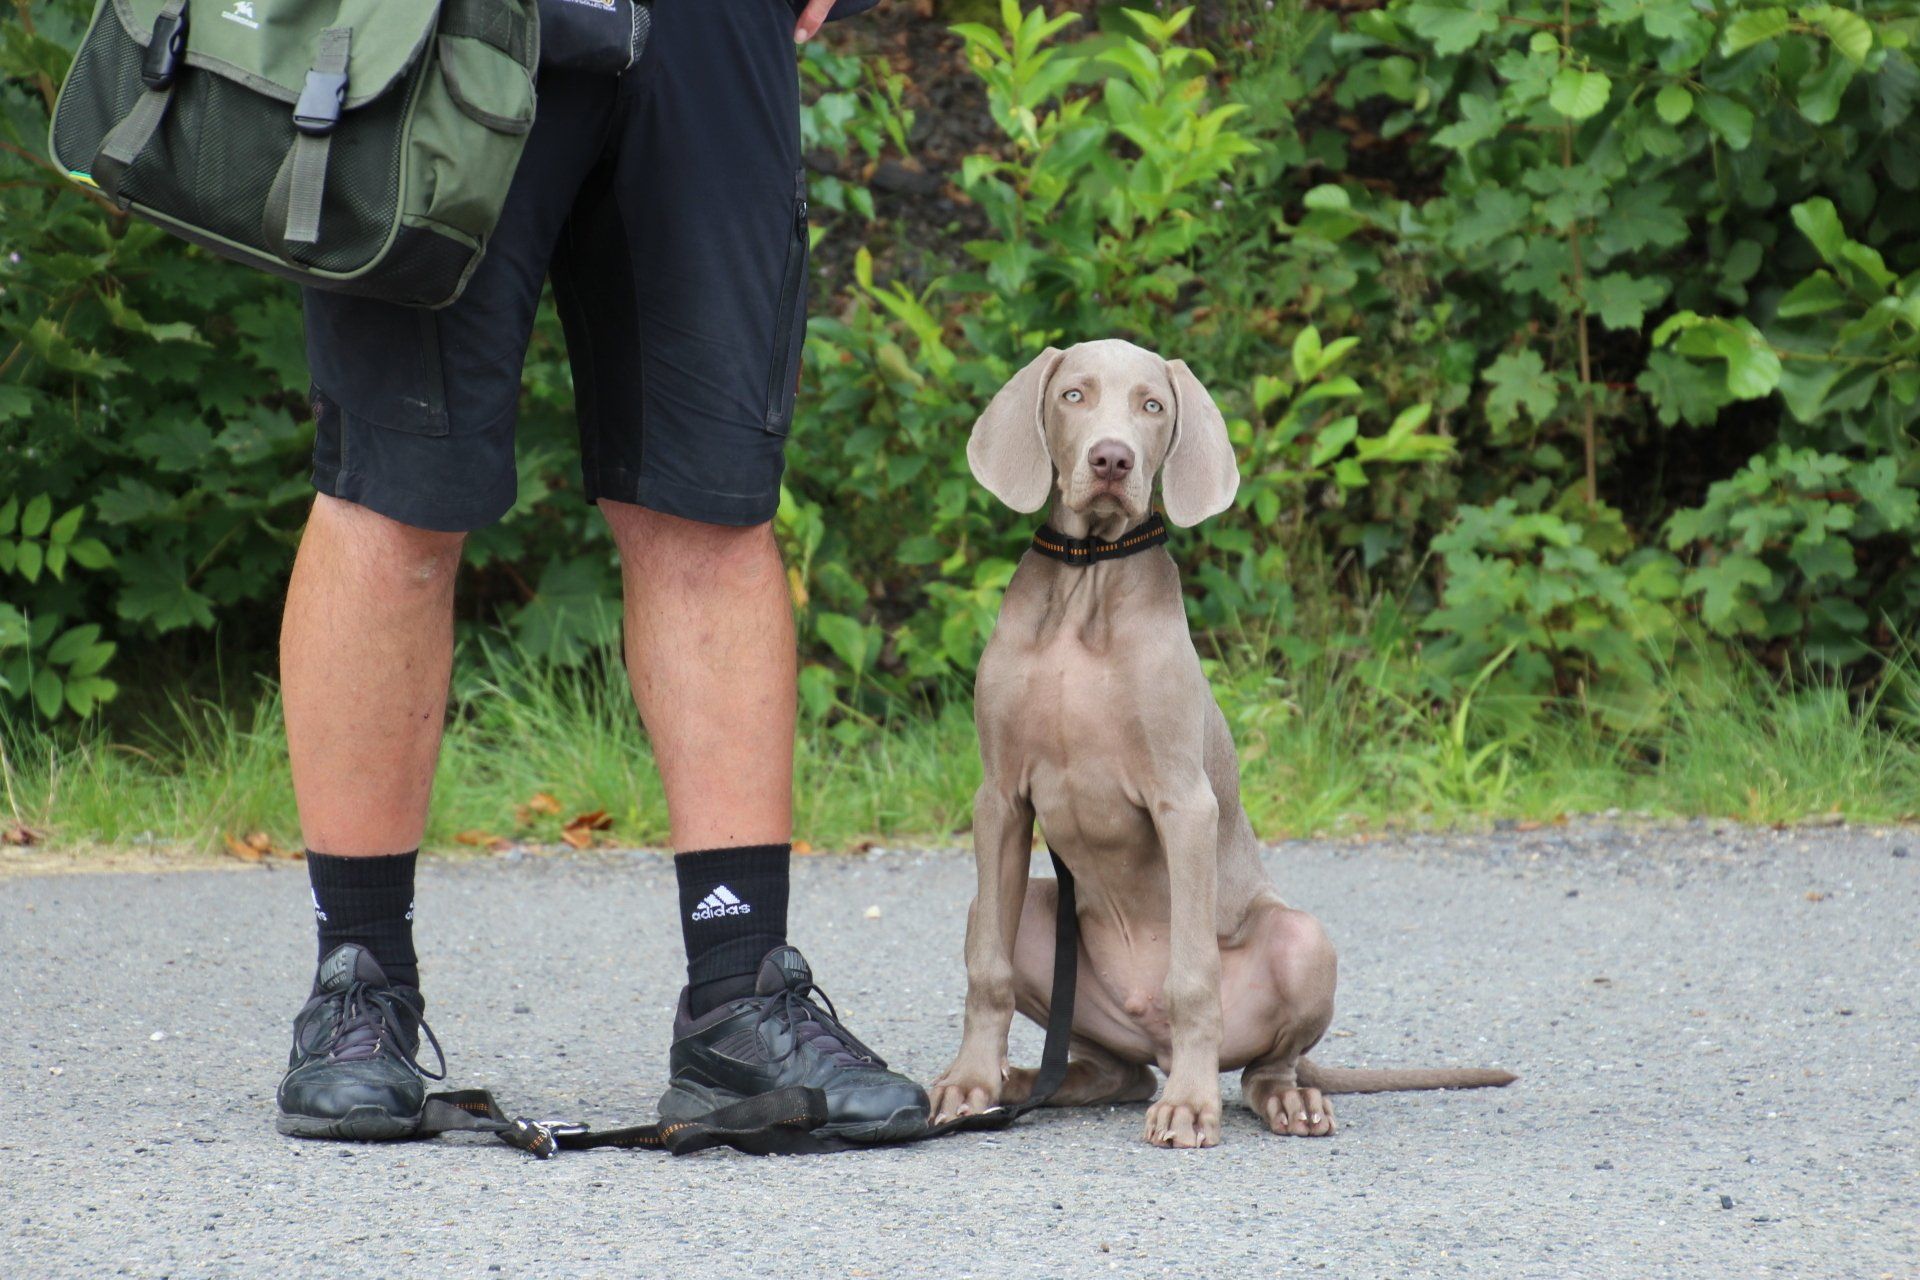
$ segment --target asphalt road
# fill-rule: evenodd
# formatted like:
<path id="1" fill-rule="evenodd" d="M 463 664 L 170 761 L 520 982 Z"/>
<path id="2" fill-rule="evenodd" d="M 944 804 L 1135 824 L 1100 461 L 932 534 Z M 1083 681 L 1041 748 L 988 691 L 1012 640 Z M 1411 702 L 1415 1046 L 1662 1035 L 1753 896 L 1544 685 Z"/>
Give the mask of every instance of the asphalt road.
<path id="1" fill-rule="evenodd" d="M 484 1139 L 367 1147 L 296 1142 L 271 1130 L 272 1093 L 311 961 L 305 882 L 299 867 L 0 878 L 0 1272 L 7 1276 L 475 1276 L 502 1275 L 987 1277 L 1178 1274 L 1182 1276 L 1915 1277 L 1920 1267 L 1920 831 L 1745 832 L 1698 825 L 1660 830 L 1601 828 L 1275 848 L 1268 860 L 1289 900 L 1322 916 L 1343 952 L 1340 1010 L 1320 1060 L 1351 1065 L 1491 1063 L 1523 1073 L 1507 1091 L 1344 1098 L 1333 1140 L 1275 1139 L 1238 1108 L 1230 1077 L 1225 1142 L 1209 1152 L 1162 1152 L 1139 1142 L 1139 1107 L 1044 1113 L 1008 1133 L 872 1153 L 778 1160 L 593 1151 L 541 1163 Z M 627 1122 L 652 1113 L 679 967 L 669 863 L 654 854 L 427 862 L 418 921 L 430 1008 L 459 1084 L 489 1084 L 516 1110 Z M 944 852 L 796 860 L 795 931 L 853 1028 L 919 1078 L 936 1074 L 957 1042 L 968 857 Z M 1038 1034 L 1021 1029 L 1015 1056 L 1037 1058 Z"/>

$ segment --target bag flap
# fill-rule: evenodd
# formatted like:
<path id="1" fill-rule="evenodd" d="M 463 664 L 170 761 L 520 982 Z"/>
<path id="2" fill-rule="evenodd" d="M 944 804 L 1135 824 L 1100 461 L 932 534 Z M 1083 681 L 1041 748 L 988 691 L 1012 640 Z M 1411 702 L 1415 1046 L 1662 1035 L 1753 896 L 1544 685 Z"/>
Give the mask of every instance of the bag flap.
<path id="1" fill-rule="evenodd" d="M 240 82 L 256 92 L 294 104 L 315 58 L 316 39 L 324 29 L 351 28 L 346 109 L 353 109 L 379 97 L 416 62 L 435 29 L 440 7 L 438 0 L 191 0 L 188 6 L 187 63 Z M 166 0 L 112 0 L 117 17 L 132 39 L 145 46 Z"/>

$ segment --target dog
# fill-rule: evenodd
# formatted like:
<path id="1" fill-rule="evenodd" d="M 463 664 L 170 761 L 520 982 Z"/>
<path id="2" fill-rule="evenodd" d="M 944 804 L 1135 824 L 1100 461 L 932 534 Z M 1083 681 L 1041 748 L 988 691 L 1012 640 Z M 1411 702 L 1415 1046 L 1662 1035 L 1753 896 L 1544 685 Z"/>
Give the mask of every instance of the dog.
<path id="1" fill-rule="evenodd" d="M 1221 1071 L 1240 1069 L 1243 1101 L 1275 1135 L 1326 1136 L 1335 1130 L 1327 1093 L 1500 1086 L 1517 1078 L 1501 1070 L 1352 1071 L 1318 1067 L 1306 1058 L 1333 1018 L 1337 953 L 1314 916 L 1286 905 L 1267 876 L 1240 797 L 1236 751 L 1189 634 L 1175 563 L 1161 546 L 1078 565 L 1030 549 L 1016 569 L 976 676 L 976 719 L 985 779 L 975 796 L 974 833 L 978 881 L 966 932 L 967 990 L 962 1045 L 929 1094 L 935 1124 L 1027 1098 L 1035 1072 L 1009 1068 L 1006 1044 L 1014 1010 L 1044 1026 L 1049 1012 L 1057 881 L 1028 878 L 1034 823 L 1076 879 L 1081 948 L 1068 1071 L 1050 1106 L 1149 1101 L 1159 1068 L 1166 1088 L 1145 1114 L 1145 1140 L 1161 1147 L 1211 1147 L 1221 1138 Z M 1010 509 L 1034 513 L 1053 495 L 1045 550 L 1142 541 L 1157 472 L 1166 521 L 1188 527 L 1226 510 L 1238 489 L 1237 465 L 1222 414 L 1191 370 L 1119 339 L 1044 350 L 997 393 L 973 428 L 966 452 L 975 478 Z"/>

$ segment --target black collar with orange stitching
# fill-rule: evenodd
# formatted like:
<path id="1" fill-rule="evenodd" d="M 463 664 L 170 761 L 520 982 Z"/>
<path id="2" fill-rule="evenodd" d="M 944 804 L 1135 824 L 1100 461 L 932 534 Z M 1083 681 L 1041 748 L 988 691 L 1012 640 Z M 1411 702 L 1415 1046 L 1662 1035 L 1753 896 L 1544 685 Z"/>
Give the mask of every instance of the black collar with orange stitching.
<path id="1" fill-rule="evenodd" d="M 1072 566 L 1082 567 L 1101 561 L 1122 558 L 1166 543 L 1170 535 L 1160 512 L 1154 512 L 1142 523 L 1113 540 L 1067 537 L 1047 524 L 1033 534 L 1032 548 L 1043 555 Z"/>

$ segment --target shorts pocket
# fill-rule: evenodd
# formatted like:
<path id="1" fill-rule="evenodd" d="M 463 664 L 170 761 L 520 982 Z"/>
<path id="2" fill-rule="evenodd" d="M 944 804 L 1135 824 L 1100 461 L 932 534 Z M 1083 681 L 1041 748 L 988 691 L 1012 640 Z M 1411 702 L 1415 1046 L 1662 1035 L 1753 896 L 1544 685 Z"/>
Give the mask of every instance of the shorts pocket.
<path id="1" fill-rule="evenodd" d="M 403 306 L 354 296 L 307 290 L 304 298 L 309 363 L 314 384 L 346 413 L 391 430 L 426 436 L 446 436 L 450 432 L 441 350 L 438 314 L 433 310 Z"/>
<path id="2" fill-rule="evenodd" d="M 790 230 L 776 316 L 766 395 L 765 429 L 778 435 L 788 433 L 797 391 L 799 363 L 805 340 L 806 278 L 810 247 L 808 213 L 804 169 L 796 170 Z"/>

